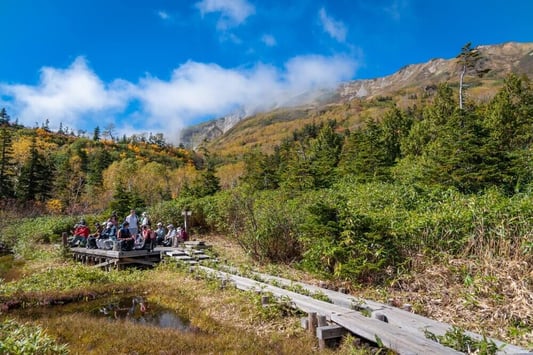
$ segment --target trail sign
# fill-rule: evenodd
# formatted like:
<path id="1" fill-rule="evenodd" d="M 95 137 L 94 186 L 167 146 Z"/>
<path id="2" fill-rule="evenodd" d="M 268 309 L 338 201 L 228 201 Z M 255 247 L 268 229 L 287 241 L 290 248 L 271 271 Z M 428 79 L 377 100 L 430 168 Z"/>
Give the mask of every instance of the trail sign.
<path id="1" fill-rule="evenodd" d="M 189 210 L 185 210 L 181 213 L 183 217 L 184 215 L 184 228 L 187 233 L 189 233 L 188 228 L 188 219 L 187 217 L 192 215 L 192 212 Z"/>

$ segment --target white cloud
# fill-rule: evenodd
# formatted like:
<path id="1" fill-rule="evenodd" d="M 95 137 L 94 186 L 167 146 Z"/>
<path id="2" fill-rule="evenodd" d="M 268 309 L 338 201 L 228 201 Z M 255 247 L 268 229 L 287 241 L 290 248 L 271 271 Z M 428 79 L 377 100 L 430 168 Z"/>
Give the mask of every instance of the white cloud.
<path id="1" fill-rule="evenodd" d="M 51 127 L 57 127 L 60 122 L 67 125 L 77 127 L 82 126 L 82 121 L 87 114 L 123 110 L 128 99 L 132 95 L 133 86 L 124 80 L 116 80 L 107 85 L 102 82 L 96 74 L 89 69 L 84 57 L 79 57 L 66 69 L 60 69 L 45 67 L 41 69 L 40 82 L 37 86 L 23 85 L 10 85 L 4 84 L 0 85 L 0 90 L 4 95 L 12 98 L 10 105 L 17 111 L 21 123 L 32 126 L 36 122 L 41 122 L 49 118 Z"/>
<path id="2" fill-rule="evenodd" d="M 346 39 L 347 29 L 343 22 L 337 21 L 331 17 L 327 14 L 325 9 L 321 8 L 319 11 L 319 15 L 320 21 L 324 31 L 330 35 L 333 38 L 340 42 L 344 42 Z"/>
<path id="3" fill-rule="evenodd" d="M 9 107 L 11 117 L 21 117 L 20 123 L 31 126 L 37 121 L 41 122 L 46 118 L 50 119 L 52 129 L 61 123 L 75 130 L 80 129 L 92 130 L 97 124 L 101 127 L 113 122 L 118 133 L 163 132 L 167 138 L 175 143 L 178 131 L 182 128 L 206 119 L 222 117 L 238 109 L 250 113 L 294 103 L 296 98 L 310 90 L 328 87 L 352 78 L 357 68 L 357 62 L 352 58 L 340 56 L 327 57 L 315 55 L 295 57 L 288 61 L 282 69 L 260 63 L 250 68 L 224 68 L 216 64 L 209 64 L 190 61 L 176 68 L 168 81 L 149 76 L 140 79 L 137 84 L 118 79 L 106 85 L 88 66 L 84 58 L 78 57 L 67 69 L 42 68 L 40 82 L 36 85 L 0 85 L 0 97 L 9 97 L 13 107 Z"/>
<path id="4" fill-rule="evenodd" d="M 212 13 L 216 12 L 221 14 L 216 27 L 221 30 L 225 30 L 229 28 L 237 26 L 244 22 L 249 16 L 255 13 L 255 7 L 246 0 L 203 0 L 195 4 L 196 6 L 201 12 L 202 16 L 208 13 Z"/>
<path id="5" fill-rule="evenodd" d="M 261 39 L 264 44 L 270 47 L 276 46 L 277 44 L 276 38 L 269 34 L 264 34 Z"/>
<path id="6" fill-rule="evenodd" d="M 291 88 L 303 91 L 314 89 L 316 88 L 331 87 L 340 82 L 345 81 L 351 78 L 355 72 L 357 66 L 354 60 L 348 57 L 340 56 L 327 57 L 316 55 L 311 55 L 292 58 L 286 64 L 286 80 Z"/>
<path id="7" fill-rule="evenodd" d="M 247 113 L 295 102 L 295 98 L 309 90 L 333 86 L 337 83 L 352 78 L 357 66 L 354 60 L 346 57 L 303 56 L 294 58 L 287 63 L 283 72 L 271 66 L 260 64 L 250 69 L 226 69 L 214 64 L 199 63 L 190 61 L 176 69 L 168 82 L 149 77 L 142 80 L 140 84 L 140 99 L 148 117 L 152 117 L 152 124 L 163 124 L 175 131 L 187 125 L 196 117 L 221 117 L 237 108 L 244 109 Z"/>

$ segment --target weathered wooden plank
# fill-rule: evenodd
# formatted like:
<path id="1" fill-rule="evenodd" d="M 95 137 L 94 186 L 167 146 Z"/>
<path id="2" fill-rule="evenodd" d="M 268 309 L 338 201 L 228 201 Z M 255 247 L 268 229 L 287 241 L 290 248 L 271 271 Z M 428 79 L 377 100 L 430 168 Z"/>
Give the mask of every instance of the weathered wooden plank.
<path id="1" fill-rule="evenodd" d="M 154 261 L 146 260 L 138 258 L 122 258 L 117 262 L 120 264 L 141 264 L 143 265 L 154 266 Z"/>
<path id="2" fill-rule="evenodd" d="M 344 336 L 347 332 L 345 328 L 341 326 L 335 325 L 330 325 L 326 326 L 321 326 L 317 327 L 316 332 L 316 334 L 317 338 L 325 340 L 330 339 L 338 338 Z"/>
<path id="3" fill-rule="evenodd" d="M 113 265 L 117 262 L 116 261 L 110 260 L 108 261 L 102 262 L 93 266 L 95 268 L 106 267 L 112 265 Z"/>

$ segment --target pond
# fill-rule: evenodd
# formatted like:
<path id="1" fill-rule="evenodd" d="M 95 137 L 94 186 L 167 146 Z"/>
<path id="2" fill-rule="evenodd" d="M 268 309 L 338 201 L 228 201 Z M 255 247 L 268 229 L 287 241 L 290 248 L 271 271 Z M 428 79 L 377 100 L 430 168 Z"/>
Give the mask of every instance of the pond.
<path id="1" fill-rule="evenodd" d="M 111 320 L 128 320 L 136 323 L 155 326 L 162 328 L 170 328 L 185 331 L 189 330 L 189 321 L 182 318 L 173 311 L 160 306 L 154 303 L 146 302 L 144 298 L 140 296 L 131 296 L 112 299 L 108 299 L 103 302 L 99 301 L 90 312 L 95 316 L 105 317 Z"/>
<path id="2" fill-rule="evenodd" d="M 164 307 L 156 303 L 147 301 L 145 297 L 134 295 L 121 295 L 85 302 L 75 302 L 62 305 L 35 307 L 24 309 L 13 310 L 13 312 L 24 318 L 34 319 L 52 317 L 58 317 L 62 315 L 81 313 L 93 317 L 104 318 L 110 321 L 125 321 L 162 328 L 169 328 L 186 332 L 191 330 L 189 320 L 182 317 L 174 311 Z"/>

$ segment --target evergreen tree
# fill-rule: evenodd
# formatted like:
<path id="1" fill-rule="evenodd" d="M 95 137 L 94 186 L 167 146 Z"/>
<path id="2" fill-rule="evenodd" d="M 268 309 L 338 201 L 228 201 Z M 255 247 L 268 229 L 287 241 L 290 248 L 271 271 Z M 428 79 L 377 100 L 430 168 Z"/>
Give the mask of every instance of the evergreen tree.
<path id="1" fill-rule="evenodd" d="M 318 133 L 317 138 L 311 142 L 310 153 L 310 168 L 314 178 L 314 188 L 323 188 L 330 187 L 336 179 L 336 168 L 339 161 L 343 140 L 341 136 L 333 130 L 336 125 L 336 121 L 332 121 L 322 127 Z"/>
<path id="2" fill-rule="evenodd" d="M 11 128 L 8 127 L 7 123 L 7 119 L 4 124 L 0 125 L 0 198 L 12 197 L 14 195 L 13 184 L 13 179 L 14 173 L 13 169 L 14 165 L 13 158 L 12 139 L 12 135 Z"/>
<path id="3" fill-rule="evenodd" d="M 199 170 L 201 170 L 200 176 L 190 185 L 186 185 L 184 188 L 184 194 L 197 197 L 202 197 L 212 195 L 221 190 L 220 179 L 216 176 L 215 163 L 215 159 L 206 148 L 202 148 L 203 154 L 203 159 L 199 155 L 197 158 L 196 165 Z"/>
<path id="4" fill-rule="evenodd" d="M 490 140 L 487 146 L 487 153 L 493 157 L 495 169 L 499 172 L 499 179 L 498 183 L 504 185 L 508 191 L 518 190 L 521 185 L 533 182 L 533 168 L 532 164 L 533 158 L 533 92 L 531 83 L 527 77 L 521 78 L 513 74 L 506 78 L 504 86 L 488 105 L 486 110 L 484 123 L 490 131 Z"/>
<path id="5" fill-rule="evenodd" d="M 88 185 L 93 186 L 101 186 L 103 179 L 103 171 L 112 163 L 112 159 L 110 154 L 105 148 L 101 147 L 95 149 L 91 155 L 87 157 L 88 159 L 87 169 L 88 169 L 87 177 L 87 181 Z"/>
<path id="6" fill-rule="evenodd" d="M 278 178 L 276 173 L 277 169 L 277 165 L 275 162 L 275 155 L 268 155 L 263 153 L 258 150 L 254 150 L 244 155 L 245 171 L 241 179 L 241 181 L 247 184 L 255 190 L 274 189 L 278 187 Z"/>
<path id="7" fill-rule="evenodd" d="M 381 123 L 383 139 L 383 142 L 387 151 L 388 160 L 391 166 L 396 160 L 401 158 L 402 156 L 401 142 L 408 136 L 413 122 L 409 116 L 396 107 L 395 107 L 386 113 Z"/>
<path id="8" fill-rule="evenodd" d="M 405 139 L 401 140 L 401 150 L 404 156 L 422 156 L 425 151 L 428 144 L 436 139 L 442 129 L 447 123 L 448 119 L 453 115 L 457 107 L 454 98 L 453 90 L 447 84 L 443 84 L 438 86 L 436 94 L 433 103 L 424 108 L 421 119 L 415 120 L 412 124 L 411 128 Z"/>
<path id="9" fill-rule="evenodd" d="M 476 192 L 481 190 L 487 186 L 493 181 L 495 172 L 491 157 L 486 154 L 487 131 L 482 127 L 480 119 L 474 110 L 458 110 L 449 118 L 444 126 L 439 130 L 436 138 L 428 144 L 425 154 L 427 159 L 425 168 L 427 175 L 432 182 L 447 186 L 453 186 L 466 193 Z"/>
<path id="10" fill-rule="evenodd" d="M 17 197 L 22 201 L 45 201 L 51 194 L 53 182 L 53 171 L 52 166 L 38 150 L 37 147 L 37 140 L 35 134 L 32 137 L 30 148 L 30 156 L 28 160 L 23 166 L 19 177 L 19 181 L 16 189 Z"/>
<path id="11" fill-rule="evenodd" d="M 343 147 L 339 164 L 339 169 L 342 174 L 352 174 L 358 177 L 362 181 L 368 181 L 376 179 L 381 180 L 387 180 L 389 175 L 389 168 L 391 165 L 391 158 L 388 153 L 387 148 L 383 140 L 384 135 L 381 125 L 369 118 L 365 120 L 365 127 L 359 129 L 348 136 L 346 142 Z"/>
<path id="12" fill-rule="evenodd" d="M 9 125 L 10 116 L 7 113 L 6 109 L 4 108 L 3 107 L 0 111 L 0 126 Z"/>
<path id="13" fill-rule="evenodd" d="M 96 126 L 93 132 L 93 140 L 95 141 L 99 141 L 100 139 L 100 127 L 98 126 Z"/>
<path id="14" fill-rule="evenodd" d="M 109 205 L 109 207 L 112 211 L 116 211 L 119 218 L 123 218 L 128 215 L 131 209 L 130 206 L 131 203 L 130 198 L 130 194 L 127 193 L 123 182 L 121 181 L 116 181 L 115 185 L 115 189 L 113 193 L 113 198 Z"/>
<path id="15" fill-rule="evenodd" d="M 481 77 L 491 69 L 482 68 L 483 60 L 481 55 L 478 50 L 471 47 L 471 43 L 469 42 L 462 47 L 461 52 L 457 57 L 459 60 L 460 73 L 459 92 L 459 108 L 463 110 L 464 91 L 465 87 L 464 82 L 465 75 L 472 74 Z"/>
<path id="16" fill-rule="evenodd" d="M 293 142 L 287 142 L 280 148 L 280 161 L 278 174 L 280 178 L 280 187 L 290 190 L 295 190 L 302 191 L 314 188 L 314 178 L 312 173 L 309 152 L 306 142 L 298 141 Z"/>

